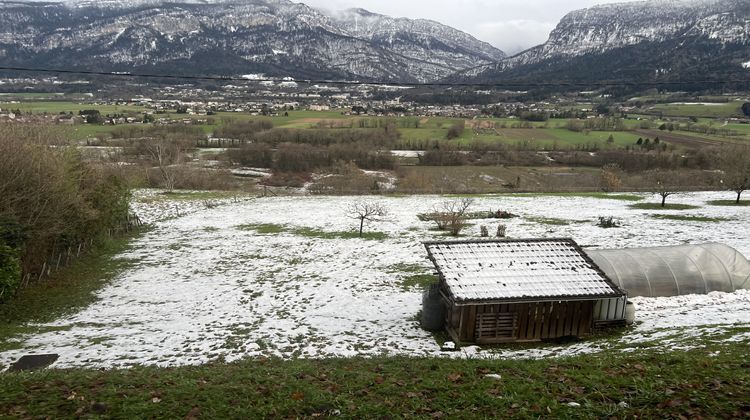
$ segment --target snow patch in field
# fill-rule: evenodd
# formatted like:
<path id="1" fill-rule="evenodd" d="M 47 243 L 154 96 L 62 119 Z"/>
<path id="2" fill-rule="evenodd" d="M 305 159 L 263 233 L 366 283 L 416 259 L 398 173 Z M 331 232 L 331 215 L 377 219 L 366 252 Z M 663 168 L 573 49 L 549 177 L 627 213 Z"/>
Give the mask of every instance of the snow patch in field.
<path id="1" fill-rule="evenodd" d="M 398 157 L 407 158 L 417 158 L 424 154 L 425 153 L 424 151 L 412 150 L 393 150 L 392 149 L 391 154 Z"/>
<path id="2" fill-rule="evenodd" d="M 719 106 L 726 105 L 726 103 L 706 102 L 674 102 L 676 103 L 671 103 L 668 105 L 691 105 L 710 106 Z"/>
<path id="3" fill-rule="evenodd" d="M 379 231 L 388 236 L 382 240 L 324 238 L 303 232 L 338 232 L 354 230 L 356 223 L 345 214 L 348 204 L 363 197 L 277 197 L 235 202 L 231 199 L 215 201 L 221 205 L 209 208 L 199 201 L 165 201 L 158 191 L 142 191 L 134 208 L 144 220 L 155 222 L 153 228 L 137 241 L 133 249 L 119 256 L 133 265 L 96 294 L 99 300 L 87 308 L 40 327 L 55 327 L 48 332 L 20 337 L 20 348 L 0 353 L 0 364 L 7 365 L 27 353 L 60 353 L 56 367 L 81 366 L 104 367 L 140 364 L 182 365 L 259 356 L 298 357 L 309 358 L 386 355 L 450 357 L 489 357 L 538 358 L 613 350 L 630 351 L 656 345 L 666 349 L 690 348 L 697 337 L 750 344 L 750 291 L 667 298 L 635 298 L 637 323 L 615 339 L 589 340 L 567 345 L 545 345 L 519 350 L 466 347 L 456 352 L 442 352 L 431 334 L 418 328 L 417 314 L 421 308 L 421 291 L 403 286 L 403 279 L 416 274 L 430 274 L 433 269 L 420 242 L 444 237 L 416 217 L 447 198 L 437 196 L 368 197 L 390 209 L 389 220 L 365 226 L 367 231 Z M 572 237 L 584 246 L 607 248 L 654 246 L 716 241 L 725 243 L 750 256 L 749 213 L 745 208 L 704 205 L 706 201 L 726 198 L 726 193 L 692 193 L 670 197 L 671 201 L 703 206 L 691 211 L 650 211 L 630 209 L 627 202 L 589 198 L 542 196 L 489 196 L 476 199 L 475 210 L 500 209 L 522 216 L 514 219 L 478 221 L 466 231 L 467 236 L 479 236 L 480 225 L 506 224 L 510 237 Z M 648 216 L 654 213 L 702 215 L 727 219 L 716 223 L 657 220 Z M 622 221 L 623 228 L 605 230 L 595 226 L 598 216 L 613 216 Z M 538 220 L 551 217 L 568 220 L 568 225 L 549 225 Z M 256 228 L 261 224 L 281 232 L 261 235 Z"/>
<path id="4" fill-rule="evenodd" d="M 238 169 L 234 169 L 230 171 L 233 175 L 247 177 L 269 177 L 272 175 L 270 170 L 257 168 L 242 168 Z"/>

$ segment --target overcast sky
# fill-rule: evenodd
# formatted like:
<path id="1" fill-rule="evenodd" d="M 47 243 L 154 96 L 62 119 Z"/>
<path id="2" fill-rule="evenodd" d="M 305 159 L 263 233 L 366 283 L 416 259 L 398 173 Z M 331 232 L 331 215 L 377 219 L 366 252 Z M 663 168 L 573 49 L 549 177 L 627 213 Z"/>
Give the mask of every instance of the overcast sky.
<path id="1" fill-rule="evenodd" d="M 544 42 L 550 32 L 564 15 L 573 10 L 592 6 L 598 4 L 628 1 L 626 0 L 447 0 L 294 0 L 319 8 L 334 10 L 358 7 L 377 13 L 398 17 L 420 18 L 431 19 L 464 31 L 499 48 L 507 53 L 512 54 Z"/>

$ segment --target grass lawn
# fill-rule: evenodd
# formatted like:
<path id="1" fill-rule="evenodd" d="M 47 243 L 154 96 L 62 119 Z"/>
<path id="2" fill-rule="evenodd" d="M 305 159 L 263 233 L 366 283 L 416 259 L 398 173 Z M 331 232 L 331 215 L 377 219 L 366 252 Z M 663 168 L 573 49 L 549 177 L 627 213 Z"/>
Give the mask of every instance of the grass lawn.
<path id="1" fill-rule="evenodd" d="M 650 111 L 662 112 L 664 116 L 685 117 L 691 117 L 689 116 L 710 118 L 742 116 L 741 108 L 743 101 L 731 101 L 733 102 L 710 104 L 681 104 L 677 103 L 665 104 L 660 104 L 654 105 Z"/>
<path id="2" fill-rule="evenodd" d="M 628 194 L 622 194 L 599 192 L 563 192 L 559 193 L 524 193 L 506 194 L 510 196 L 527 197 L 560 197 L 583 198 L 590 198 L 605 199 L 635 202 L 644 200 L 644 197 L 638 195 Z"/>
<path id="3" fill-rule="evenodd" d="M 639 137 L 638 135 L 625 131 L 591 131 L 587 134 L 580 132 L 571 131 L 564 128 L 556 128 L 542 130 L 558 139 L 558 144 L 565 146 L 574 146 L 578 145 L 597 144 L 601 147 L 621 146 L 622 147 L 635 144 Z M 608 145 L 607 140 L 611 134 L 614 142 Z"/>
<path id="4" fill-rule="evenodd" d="M 422 290 L 433 284 L 437 283 L 440 279 L 436 276 L 431 274 L 415 274 L 413 275 L 406 276 L 400 279 L 400 285 L 403 290 L 407 290 L 414 289 Z"/>
<path id="5" fill-rule="evenodd" d="M 183 201 L 205 201 L 225 199 L 234 199 L 238 200 L 243 199 L 253 198 L 256 196 L 240 191 L 220 191 L 216 190 L 212 191 L 186 191 L 177 190 L 169 192 L 165 192 L 145 197 L 139 198 L 140 201 L 150 203 L 154 202 L 173 201 L 178 200 Z"/>
<path id="6" fill-rule="evenodd" d="M 353 239 L 376 240 L 383 240 L 389 238 L 386 233 L 380 232 L 364 231 L 360 237 L 359 231 L 334 231 L 334 232 L 302 227 L 298 228 L 291 228 L 287 226 L 275 224 L 250 224 L 238 226 L 239 229 L 247 231 L 253 231 L 259 234 L 278 234 L 287 232 L 291 234 L 309 238 L 324 239 Z"/>
<path id="7" fill-rule="evenodd" d="M 563 128 L 504 129 L 498 128 L 500 135 L 490 134 L 474 135 L 468 127 L 459 140 L 461 144 L 469 144 L 475 140 L 515 144 L 521 142 L 527 142 L 538 147 L 549 149 L 553 147 L 559 147 L 563 148 L 588 145 L 592 146 L 596 145 L 601 148 L 622 147 L 635 144 L 639 136 L 626 131 L 591 131 L 587 134 L 582 132 L 576 132 Z M 445 138 L 445 130 L 430 133 L 429 138 Z M 412 129 L 407 132 L 407 138 L 416 136 L 423 129 Z M 613 143 L 606 142 L 611 134 L 613 138 Z M 554 127 L 557 125 L 551 122 L 550 127 Z"/>
<path id="8" fill-rule="evenodd" d="M 480 119 L 476 121 L 442 117 L 420 118 L 418 128 L 406 128 L 409 124 L 398 126 L 402 143 L 445 139 L 448 128 L 460 120 L 466 124 L 465 130 L 456 141 L 464 146 L 475 141 L 500 142 L 513 145 L 522 142 L 529 146 L 549 149 L 555 147 L 597 146 L 602 148 L 623 147 L 634 144 L 640 136 L 627 131 L 607 131 L 575 132 L 565 129 L 568 119 L 555 119 L 544 122 L 523 122 L 517 119 Z M 265 118 L 271 120 L 276 128 L 305 129 L 317 128 L 318 122 L 329 120 L 356 120 L 360 119 L 377 120 L 393 119 L 404 122 L 396 118 L 342 115 L 346 108 L 327 111 L 288 111 L 288 116 L 266 117 L 250 115 L 246 113 L 220 112 L 211 116 L 168 113 L 155 115 L 159 118 L 186 119 L 212 119 L 214 123 L 199 125 L 207 134 L 212 133 L 227 121 L 234 120 L 239 121 Z M 18 109 L 36 114 L 58 114 L 62 112 L 71 112 L 75 114 L 84 109 L 97 109 L 103 114 L 124 113 L 138 116 L 149 110 L 145 107 L 134 105 L 98 105 L 76 102 L 72 96 L 60 96 L 60 101 L 44 99 L 58 97 L 51 94 L 32 94 L 21 98 L 23 102 L 14 104 L 0 104 L 0 108 Z M 732 102 L 713 106 L 701 105 L 656 105 L 677 114 L 694 115 L 692 111 L 704 109 L 706 118 L 728 117 L 740 108 L 742 102 Z M 73 128 L 73 139 L 83 139 L 113 132 L 117 126 L 97 126 L 81 125 Z M 683 132 L 679 134 L 717 141 L 750 141 L 750 125 L 732 124 L 725 127 L 747 134 L 743 136 L 728 138 Z M 480 125 L 491 121 L 497 125 L 497 132 L 485 130 L 479 135 L 473 134 L 472 124 Z M 640 121 L 626 120 L 626 126 L 636 128 L 640 125 Z M 523 123 L 535 127 L 530 129 L 517 128 Z M 614 143 L 606 143 L 611 134 Z M 716 123 L 712 120 L 705 119 L 706 123 Z M 413 120 L 420 117 L 407 117 Z"/>
<path id="9" fill-rule="evenodd" d="M 50 322 L 64 315 L 73 313 L 89 305 L 96 299 L 95 292 L 111 280 L 115 275 L 129 266 L 133 261 L 113 258 L 114 256 L 128 249 L 133 239 L 138 236 L 138 232 L 130 235 L 105 241 L 77 260 L 68 268 L 62 269 L 51 277 L 20 291 L 15 297 L 0 306 L 0 351 L 14 347 L 14 343 L 11 339 L 18 334 L 38 332 L 39 327 L 26 324 L 30 322 Z"/>
<path id="10" fill-rule="evenodd" d="M 559 226 L 565 226 L 571 224 L 571 221 L 563 219 L 556 218 L 536 217 L 528 217 L 527 220 L 537 223 L 546 225 Z"/>
<path id="11" fill-rule="evenodd" d="M 85 99 L 84 95 L 77 94 L 53 93 L 29 92 L 19 92 L 15 93 L 0 93 L 0 101 L 21 100 L 41 100 L 58 99 L 62 98 L 70 100 L 71 98 L 75 96 L 75 99 Z"/>
<path id="12" fill-rule="evenodd" d="M 23 102 L 15 104 L 3 104 L 0 108 L 20 109 L 23 112 L 31 112 L 34 114 L 58 114 L 61 112 L 72 112 L 77 115 L 79 110 L 93 109 L 97 109 L 103 114 L 122 113 L 126 113 L 130 112 L 140 114 L 146 111 L 145 107 L 132 105 L 97 105 L 84 103 L 80 103 L 68 101 L 40 101 L 36 102 Z"/>
<path id="13" fill-rule="evenodd" d="M 247 231 L 254 231 L 259 234 L 277 234 L 285 232 L 287 229 L 285 226 L 277 224 L 267 224 L 253 224 L 241 225 L 236 228 Z"/>
<path id="14" fill-rule="evenodd" d="M 659 203 L 636 203 L 628 206 L 633 209 L 650 210 L 688 210 L 701 208 L 698 206 L 684 204 L 672 203 L 667 203 L 663 206 Z"/>
<path id="15" fill-rule="evenodd" d="M 719 222 L 728 220 L 729 219 L 723 218 L 708 217 L 702 216 L 682 215 L 660 214 L 653 214 L 649 216 L 657 219 L 668 220 L 686 221 L 697 222 Z"/>
<path id="16" fill-rule="evenodd" d="M 694 350 L 666 352 L 656 349 L 632 353 L 613 352 L 545 360 L 472 360 L 389 358 L 385 357 L 306 360 L 251 359 L 229 364 L 220 363 L 176 368 L 140 367 L 123 370 L 48 370 L 29 373 L 0 373 L 0 416 L 32 418 L 36 417 L 195 418 L 308 418 L 330 416 L 349 418 L 645 418 L 742 418 L 750 415 L 750 370 L 746 361 L 747 347 L 740 343 L 718 344 L 706 342 L 706 346 Z"/>
<path id="17" fill-rule="evenodd" d="M 399 129 L 401 136 L 401 140 L 406 142 L 410 141 L 439 140 L 446 140 L 447 126 L 445 129 L 433 128 L 405 128 Z M 469 135 L 470 131 L 466 129 L 464 135 Z"/>
<path id="18" fill-rule="evenodd" d="M 95 125 L 83 124 L 81 125 L 76 125 L 68 128 L 70 135 L 73 140 L 84 140 L 84 139 L 96 137 L 101 134 L 109 134 L 118 129 L 122 126 L 110 125 Z"/>
<path id="19" fill-rule="evenodd" d="M 709 201 L 708 203 L 709 205 L 722 206 L 735 206 L 739 207 L 744 206 L 750 206 L 750 200 L 744 200 L 737 203 L 736 200 L 715 200 L 713 201 Z"/>

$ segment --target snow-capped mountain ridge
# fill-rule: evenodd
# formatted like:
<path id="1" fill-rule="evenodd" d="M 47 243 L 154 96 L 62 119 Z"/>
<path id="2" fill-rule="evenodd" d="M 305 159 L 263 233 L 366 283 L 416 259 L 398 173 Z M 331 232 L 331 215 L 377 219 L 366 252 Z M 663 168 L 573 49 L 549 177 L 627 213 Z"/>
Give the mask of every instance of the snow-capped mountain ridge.
<path id="1" fill-rule="evenodd" d="M 5 2 L 0 5 L 0 55 L 11 64 L 34 65 L 126 71 L 141 68 L 208 74 L 235 74 L 262 73 L 285 76 L 339 78 L 404 82 L 422 82 L 440 79 L 460 69 L 491 63 L 505 56 L 501 51 L 464 33 L 438 23 L 424 20 L 397 19 L 362 11 L 356 16 L 378 21 L 380 29 L 360 32 L 358 24 L 342 15 L 331 16 L 302 4 L 284 0 L 133 0 L 126 2 L 106 0 L 88 0 L 56 3 Z"/>
<path id="2" fill-rule="evenodd" d="M 707 78 L 726 79 L 736 76 L 737 72 L 747 73 L 742 67 L 750 53 L 750 2 L 746 0 L 649 0 L 634 2 L 609 4 L 571 12 L 560 21 L 545 43 L 522 52 L 492 65 L 483 65 L 463 71 L 447 80 L 498 83 L 509 80 L 520 81 L 558 80 L 597 81 L 622 79 L 631 82 L 662 80 L 703 80 Z M 710 86 L 696 84 L 694 89 L 702 89 Z"/>
<path id="3" fill-rule="evenodd" d="M 648 0 L 636 2 L 607 4 L 574 11 L 565 16 L 551 33 L 547 42 L 511 57 L 502 64 L 503 68 L 532 63 L 556 57 L 573 57 L 591 53 L 599 53 L 645 42 L 658 42 L 682 36 L 706 36 L 724 43 L 747 43 L 750 38 L 750 3 L 740 0 Z"/>

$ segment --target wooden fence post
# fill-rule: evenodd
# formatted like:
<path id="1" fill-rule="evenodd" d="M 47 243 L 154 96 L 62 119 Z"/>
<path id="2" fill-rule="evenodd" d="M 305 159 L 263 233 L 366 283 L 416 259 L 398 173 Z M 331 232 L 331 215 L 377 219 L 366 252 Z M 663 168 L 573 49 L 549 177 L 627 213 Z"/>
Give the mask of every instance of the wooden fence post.
<path id="1" fill-rule="evenodd" d="M 45 271 L 47 264 L 48 263 L 44 262 L 42 269 L 40 272 L 39 276 L 38 281 L 41 281 L 42 278 L 45 272 Z"/>

